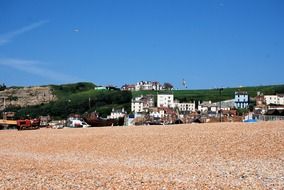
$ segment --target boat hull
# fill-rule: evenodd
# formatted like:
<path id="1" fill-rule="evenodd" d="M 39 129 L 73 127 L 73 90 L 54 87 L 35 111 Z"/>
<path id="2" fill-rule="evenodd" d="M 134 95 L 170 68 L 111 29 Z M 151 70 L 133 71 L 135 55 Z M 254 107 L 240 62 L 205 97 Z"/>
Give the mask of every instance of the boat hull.
<path id="1" fill-rule="evenodd" d="M 89 113 L 91 114 L 87 114 L 83 115 L 83 118 L 87 124 L 88 124 L 92 127 L 97 127 L 114 126 L 122 126 L 124 123 L 124 118 L 112 119 L 106 119 L 98 117 L 96 113 Z"/>

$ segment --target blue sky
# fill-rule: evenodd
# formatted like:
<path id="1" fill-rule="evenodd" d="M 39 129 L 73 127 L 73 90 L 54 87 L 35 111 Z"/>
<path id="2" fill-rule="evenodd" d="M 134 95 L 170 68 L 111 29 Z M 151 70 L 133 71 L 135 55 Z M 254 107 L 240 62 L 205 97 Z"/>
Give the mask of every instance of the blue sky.
<path id="1" fill-rule="evenodd" d="M 82 81 L 88 81 L 103 85 L 113 85 L 120 86 L 126 83 L 135 83 L 142 80 L 153 80 L 163 82 L 170 82 L 178 88 L 182 88 L 182 78 L 187 81 L 189 89 L 273 84 L 284 84 L 284 1 L 280 0 L 119 0 L 79 0 L 75 1 L 41 0 L 0 0 L 0 82 L 9 86 L 14 85 L 35 85 L 58 84 Z"/>

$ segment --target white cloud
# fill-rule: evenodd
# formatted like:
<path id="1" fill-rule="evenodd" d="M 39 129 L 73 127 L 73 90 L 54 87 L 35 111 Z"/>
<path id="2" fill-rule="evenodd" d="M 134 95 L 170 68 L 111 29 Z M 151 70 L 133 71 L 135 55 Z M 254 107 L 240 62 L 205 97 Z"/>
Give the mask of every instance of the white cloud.
<path id="1" fill-rule="evenodd" d="M 5 44 L 11 41 L 12 41 L 12 39 L 26 32 L 30 31 L 39 27 L 49 22 L 48 20 L 42 20 L 44 21 L 40 21 L 29 25 L 21 28 L 17 30 L 10 32 L 9 32 L 5 34 L 0 34 L 0 46 Z"/>
<path id="2" fill-rule="evenodd" d="M 13 59 L 9 58 L 0 58 L 0 65 L 9 67 L 18 70 L 26 72 L 24 73 L 28 73 L 45 78 L 50 79 L 57 82 L 62 82 L 62 83 L 79 81 L 81 80 L 78 77 L 67 75 L 58 71 L 55 71 L 48 69 L 42 67 L 42 63 L 38 61 L 32 60 Z"/>

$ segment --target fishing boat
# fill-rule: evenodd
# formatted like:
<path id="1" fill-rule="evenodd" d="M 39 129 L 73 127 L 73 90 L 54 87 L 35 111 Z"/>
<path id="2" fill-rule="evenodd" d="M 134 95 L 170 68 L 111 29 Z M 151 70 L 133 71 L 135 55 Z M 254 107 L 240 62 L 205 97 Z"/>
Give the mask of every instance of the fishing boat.
<path id="1" fill-rule="evenodd" d="M 112 119 L 103 118 L 99 117 L 97 113 L 95 112 L 91 112 L 93 113 L 87 113 L 83 115 L 83 119 L 84 119 L 86 123 L 93 127 L 97 127 L 110 126 L 122 126 L 124 123 L 124 118 Z"/>

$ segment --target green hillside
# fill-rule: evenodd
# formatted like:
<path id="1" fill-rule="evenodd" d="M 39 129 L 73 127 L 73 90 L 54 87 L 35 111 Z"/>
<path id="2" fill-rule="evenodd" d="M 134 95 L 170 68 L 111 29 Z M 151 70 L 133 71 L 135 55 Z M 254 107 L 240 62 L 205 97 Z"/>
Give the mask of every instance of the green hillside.
<path id="1" fill-rule="evenodd" d="M 59 99 L 55 101 L 48 104 L 33 106 L 22 108 L 8 108 L 7 111 L 15 111 L 18 117 L 29 115 L 32 117 L 37 117 L 41 115 L 49 115 L 53 117 L 58 119 L 65 118 L 71 113 L 82 114 L 88 112 L 96 111 L 103 117 L 105 117 L 111 112 L 112 108 L 124 108 L 130 113 L 130 104 L 132 96 L 130 92 L 120 91 L 98 91 L 94 90 L 95 85 L 91 83 L 77 83 L 73 84 L 55 85 L 51 85 L 53 92 L 57 97 Z"/>

